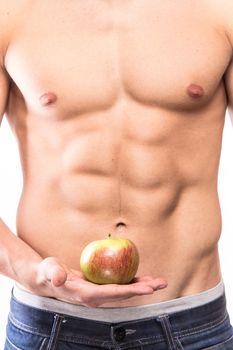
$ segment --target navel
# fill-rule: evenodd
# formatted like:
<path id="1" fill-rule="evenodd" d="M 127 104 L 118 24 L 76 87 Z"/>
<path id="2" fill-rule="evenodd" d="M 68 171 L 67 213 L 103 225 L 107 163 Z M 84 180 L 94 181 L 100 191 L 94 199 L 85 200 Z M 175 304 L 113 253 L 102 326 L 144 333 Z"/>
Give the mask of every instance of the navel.
<path id="1" fill-rule="evenodd" d="M 122 231 L 126 230 L 127 227 L 125 223 L 121 222 L 120 222 L 116 224 L 116 228 L 118 232 L 122 232 Z"/>
<path id="2" fill-rule="evenodd" d="M 204 90 L 201 86 L 194 84 L 190 84 L 192 85 L 189 85 L 187 89 L 187 93 L 191 98 L 195 98 L 196 99 L 202 97 L 204 94 Z"/>
<path id="3" fill-rule="evenodd" d="M 39 99 L 42 106 L 46 106 L 56 102 L 57 98 L 57 97 L 54 93 L 50 92 L 46 92 L 48 93 L 44 93 L 42 96 L 41 95 Z"/>

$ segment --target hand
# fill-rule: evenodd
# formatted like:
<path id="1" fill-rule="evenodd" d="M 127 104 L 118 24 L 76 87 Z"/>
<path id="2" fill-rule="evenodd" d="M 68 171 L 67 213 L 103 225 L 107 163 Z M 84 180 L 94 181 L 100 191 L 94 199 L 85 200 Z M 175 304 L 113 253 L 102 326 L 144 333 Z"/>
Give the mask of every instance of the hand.
<path id="1" fill-rule="evenodd" d="M 98 285 L 90 282 L 85 279 L 82 273 L 76 270 L 69 269 L 55 258 L 50 257 L 45 259 L 39 264 L 37 272 L 37 280 L 38 290 L 33 290 L 41 295 L 55 298 L 66 302 L 84 305 L 90 307 L 98 307 L 105 303 L 123 300 L 136 296 L 149 295 L 160 289 L 166 288 L 167 284 L 163 278 L 153 278 L 149 276 L 135 278 L 130 284 L 122 285 L 114 284 L 102 285 Z"/>

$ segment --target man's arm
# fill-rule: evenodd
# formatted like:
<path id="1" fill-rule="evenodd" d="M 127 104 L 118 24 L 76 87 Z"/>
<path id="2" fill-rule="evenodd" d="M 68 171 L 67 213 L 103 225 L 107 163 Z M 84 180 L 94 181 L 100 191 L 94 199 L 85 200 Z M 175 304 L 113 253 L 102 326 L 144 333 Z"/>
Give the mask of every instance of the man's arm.
<path id="1" fill-rule="evenodd" d="M 30 280 L 25 274 L 28 270 L 25 265 L 30 261 L 32 262 L 31 268 L 33 272 L 33 262 L 37 263 L 42 260 L 35 252 L 17 237 L 14 235 L 0 218 L 0 273 L 16 281 L 21 282 L 26 286 L 31 285 Z M 7 105 L 10 84 L 8 75 L 4 68 L 4 54 L 7 44 L 8 30 L 9 26 L 7 24 L 9 10 L 5 8 L 6 2 L 1 3 L 0 16 L 1 29 L 0 34 L 0 125 Z M 1 201 L 5 201 L 2 197 Z"/>
<path id="2" fill-rule="evenodd" d="M 32 249 L 14 234 L 13 234 L 0 217 L 0 273 L 20 283 L 31 291 L 37 288 L 38 272 L 38 265 L 43 259 Z M 1 22 L 0 31 L 0 125 L 7 106 L 10 84 L 10 80 L 4 66 L 5 53 L 8 45 L 10 34 L 16 22 L 16 14 L 22 11 L 22 7 L 21 2 L 13 1 L 4 1 L 6 0 L 0 2 L 0 24 Z M 1 198 L 1 193 L 0 195 L 1 201 L 4 202 L 4 198 Z"/>
<path id="3" fill-rule="evenodd" d="M 33 276 L 33 262 L 38 264 L 42 259 L 29 247 L 22 241 L 12 233 L 2 220 L 0 218 L 0 273 L 1 273 L 19 282 L 23 282 L 27 287 L 30 283 L 30 279 L 26 276 L 24 274 L 29 272 L 25 265 L 27 265 L 29 260 L 32 264 L 30 264 L 32 269 L 31 273 Z M 9 88 L 9 80 L 4 68 L 0 67 L 0 123 L 1 123 L 5 110 L 7 103 Z M 3 197 L 1 200 L 4 201 Z"/>

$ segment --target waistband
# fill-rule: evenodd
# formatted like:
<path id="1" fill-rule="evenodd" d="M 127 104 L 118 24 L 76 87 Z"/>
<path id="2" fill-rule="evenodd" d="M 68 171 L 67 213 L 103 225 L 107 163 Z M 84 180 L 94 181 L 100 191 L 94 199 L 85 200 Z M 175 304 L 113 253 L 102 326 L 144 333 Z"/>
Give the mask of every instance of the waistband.
<path id="1" fill-rule="evenodd" d="M 13 288 L 13 295 L 16 300 L 25 305 L 38 309 L 50 312 L 57 313 L 89 320 L 113 323 L 130 321 L 150 318 L 165 314 L 172 314 L 187 310 L 198 308 L 204 305 L 210 304 L 224 295 L 224 284 L 222 280 L 219 284 L 212 288 L 203 292 L 188 296 L 181 297 L 176 299 L 158 303 L 139 306 L 110 308 L 108 307 L 90 308 L 80 305 L 68 303 L 51 298 L 38 296 L 25 291 L 16 286 Z"/>
<path id="2" fill-rule="evenodd" d="M 217 344 L 215 342 L 210 344 L 209 339 L 213 339 L 216 341 L 216 335 L 219 343 L 224 341 L 232 336 L 232 330 L 227 313 L 225 294 L 220 297 L 204 305 L 177 312 L 173 314 L 125 322 L 111 323 L 105 321 L 101 322 L 82 318 L 64 315 L 34 308 L 19 302 L 13 296 L 11 299 L 11 308 L 9 316 L 9 320 L 18 328 L 24 331 L 44 337 L 48 338 L 56 336 L 57 341 L 71 342 L 73 344 L 84 344 L 91 346 L 95 349 L 102 346 L 104 349 L 129 348 L 140 348 L 149 344 L 158 350 L 173 349 L 177 347 L 169 347 L 165 345 L 173 339 L 173 341 L 180 340 L 185 348 L 195 350 L 200 349 L 200 340 L 203 347 L 208 349 L 210 345 Z M 120 341 L 121 347 L 115 347 Z M 193 345 L 197 342 L 196 346 Z"/>

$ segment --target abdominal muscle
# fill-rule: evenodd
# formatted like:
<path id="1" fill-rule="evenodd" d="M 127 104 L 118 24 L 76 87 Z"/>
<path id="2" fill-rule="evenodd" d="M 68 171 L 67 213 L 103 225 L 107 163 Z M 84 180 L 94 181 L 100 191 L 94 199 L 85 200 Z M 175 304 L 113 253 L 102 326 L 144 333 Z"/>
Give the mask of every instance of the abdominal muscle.
<path id="1" fill-rule="evenodd" d="M 80 270 L 79 263 L 80 254 L 85 245 L 94 240 L 107 238 L 108 233 L 112 233 L 113 237 L 124 237 L 133 240 L 139 249 L 140 261 L 138 276 L 151 275 L 155 277 L 164 277 L 168 283 L 167 288 L 145 297 L 137 297 L 124 301 L 108 304 L 104 306 L 124 306 L 139 305 L 163 301 L 203 291 L 216 285 L 220 279 L 217 245 L 221 229 L 221 218 L 215 183 L 214 167 L 209 159 L 210 170 L 204 169 L 207 161 L 205 151 L 198 150 L 198 144 L 190 145 L 190 134 L 182 138 L 183 145 L 176 142 L 179 138 L 179 126 L 174 120 L 171 124 L 171 115 L 166 128 L 167 115 L 155 122 L 145 114 L 143 122 L 130 125 L 130 120 L 123 117 L 116 119 L 114 112 L 102 116 L 105 121 L 101 127 L 97 115 L 93 125 L 90 119 L 83 123 L 83 129 L 90 128 L 86 132 L 75 130 L 75 121 L 69 131 L 60 131 L 59 138 L 63 141 L 57 144 L 54 137 L 52 144 L 35 142 L 40 136 L 40 126 L 31 131 L 33 143 L 28 139 L 29 159 L 24 188 L 18 209 L 17 224 L 18 235 L 44 257 L 54 256 L 71 268 Z M 51 127 L 47 134 L 52 136 L 53 131 Z M 197 136 L 201 147 L 201 134 Z M 188 144 L 193 153 L 189 153 Z M 37 169 L 43 169 L 40 174 Z M 195 138 L 195 131 L 191 137 Z"/>

